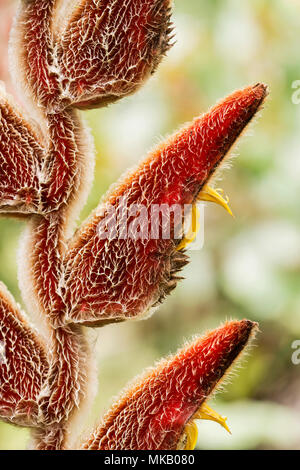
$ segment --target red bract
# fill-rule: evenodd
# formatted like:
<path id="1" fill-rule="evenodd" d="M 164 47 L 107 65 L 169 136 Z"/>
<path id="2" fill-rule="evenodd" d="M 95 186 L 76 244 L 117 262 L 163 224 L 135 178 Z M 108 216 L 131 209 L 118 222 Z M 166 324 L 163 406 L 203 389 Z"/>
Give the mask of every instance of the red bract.
<path id="1" fill-rule="evenodd" d="M 137 169 L 124 178 L 106 197 L 103 202 L 76 234 L 74 241 L 71 241 L 65 262 L 65 275 L 67 315 L 65 321 L 97 325 L 113 321 L 117 321 L 148 314 L 176 285 L 178 279 L 177 274 L 187 262 L 187 258 L 183 251 L 175 251 L 181 239 L 175 240 L 171 230 L 169 239 L 162 239 L 162 222 L 155 228 L 152 222 L 153 208 L 163 208 L 171 211 L 174 204 L 180 205 L 183 214 L 184 205 L 194 203 L 200 191 L 208 181 L 242 131 L 257 111 L 266 96 L 266 87 L 260 84 L 234 93 L 213 108 L 208 113 L 197 119 L 163 143 L 142 162 Z M 127 217 L 128 221 L 124 222 L 134 204 L 141 210 L 146 210 L 144 219 L 138 222 L 136 217 Z M 130 224 L 140 224 L 140 234 L 139 239 L 130 236 Z M 112 222 L 113 233 L 103 237 L 108 221 Z M 155 240 L 152 235 L 154 230 L 159 234 Z M 132 215 L 138 216 L 136 211 Z"/>
<path id="2" fill-rule="evenodd" d="M 45 346 L 41 340 L 28 322 L 24 314 L 22 314 L 11 296 L 1 282 L 0 287 L 0 344 L 1 348 L 0 357 L 0 418 L 10 422 L 24 426 L 36 426 L 39 420 L 38 398 L 42 391 L 43 386 L 45 386 L 49 367 L 47 357 Z"/>
<path id="3" fill-rule="evenodd" d="M 10 59 L 12 63 L 15 76 L 14 78 L 18 87 L 27 95 L 29 95 L 29 104 L 34 108 L 38 106 L 48 106 L 58 95 L 58 80 L 56 75 L 50 68 L 53 63 L 53 43 L 51 29 L 53 14 L 59 0 L 21 0 L 18 10 L 14 28 L 12 32 L 13 46 L 12 53 Z"/>
<path id="4" fill-rule="evenodd" d="M 151 74 L 155 71 L 163 56 L 170 47 L 170 36 L 172 29 L 170 21 L 170 8 L 171 0 L 111 0 L 81 1 L 62 29 L 61 37 L 58 48 L 58 62 L 61 68 L 62 77 L 63 97 L 65 103 L 73 103 L 77 107 L 83 108 L 103 106 L 108 104 L 136 91 Z"/>
<path id="5" fill-rule="evenodd" d="M 106 105 L 136 91 L 154 71 L 171 45 L 170 0 L 80 0 L 75 6 L 71 3 L 59 6 L 62 10 L 61 16 L 56 10 L 59 0 L 31 0 L 25 2 L 19 12 L 14 37 L 19 46 L 15 60 L 16 66 L 23 67 L 26 75 L 23 85 L 29 84 L 33 94 L 44 107 L 58 110 L 71 105 L 82 108 L 96 107 Z"/>
<path id="6" fill-rule="evenodd" d="M 186 425 L 190 422 L 221 380 L 228 369 L 245 347 L 257 324 L 244 320 L 228 322 L 223 326 L 206 334 L 187 345 L 174 356 L 164 360 L 140 378 L 121 397 L 104 416 L 103 421 L 83 447 L 89 450 L 175 450 L 184 445 L 185 439 L 184 435 Z"/>
<path id="7" fill-rule="evenodd" d="M 180 222 L 185 218 L 184 205 L 193 204 L 192 214 L 198 199 L 216 201 L 228 209 L 227 202 L 215 191 L 207 187 L 207 183 L 245 127 L 259 109 L 266 95 L 266 87 L 261 84 L 236 92 L 162 144 L 108 194 L 104 201 L 74 235 L 73 224 L 86 199 L 91 182 L 94 157 L 91 140 L 76 108 L 104 106 L 135 91 L 155 69 L 170 45 L 170 0 L 81 0 L 77 2 L 50 0 L 22 0 L 20 4 L 11 40 L 11 58 L 15 81 L 29 100 L 31 115 L 38 119 L 35 123 L 25 118 L 5 92 L 0 93 L 0 210 L 1 214 L 26 217 L 28 221 L 19 256 L 21 292 L 29 312 L 40 315 L 38 322 L 47 338 L 46 346 L 4 289 L 0 294 L 0 345 L 5 349 L 6 359 L 0 366 L 0 417 L 18 424 L 34 427 L 34 446 L 39 449 L 63 449 L 71 446 L 69 437 L 76 412 L 88 397 L 93 378 L 90 367 L 91 354 L 81 324 L 101 326 L 109 322 L 145 317 L 177 284 L 179 270 L 188 262 L 184 250 L 187 237 L 184 230 L 175 236 L 174 216 L 169 212 L 167 222 L 172 226 L 168 237 L 162 236 L 163 222 L 146 221 L 141 228 L 157 235 L 133 239 L 122 227 L 123 208 L 137 206 L 148 213 L 157 205 L 167 210 L 178 204 Z M 165 398 L 164 408 L 156 403 L 151 416 L 145 414 L 136 448 L 175 448 L 185 425 L 209 394 L 246 342 L 254 325 L 246 321 L 233 323 L 186 348 L 173 361 L 161 364 L 159 371 L 166 371 L 161 382 L 157 371 L 143 380 L 130 397 Z M 103 237 L 112 207 L 122 215 L 112 226 L 118 237 Z M 131 230 L 139 225 L 139 213 L 130 213 Z M 131 446 L 134 438 L 122 436 L 122 445 Z M 116 435 L 122 433 L 122 419 L 119 428 L 111 428 Z M 148 393 L 151 383 L 156 387 L 154 396 Z M 171 381 L 168 396 L 166 374 Z M 179 386 L 181 374 L 185 381 Z"/>
<path id="8" fill-rule="evenodd" d="M 14 213 L 23 214 L 34 213 L 41 209 L 41 196 L 39 193 L 39 174 L 44 156 L 44 151 L 40 142 L 32 126 L 22 117 L 21 113 L 12 102 L 5 92 L 3 88 L 0 88 L 0 169 L 1 173 L 0 188 L 0 213 Z"/>

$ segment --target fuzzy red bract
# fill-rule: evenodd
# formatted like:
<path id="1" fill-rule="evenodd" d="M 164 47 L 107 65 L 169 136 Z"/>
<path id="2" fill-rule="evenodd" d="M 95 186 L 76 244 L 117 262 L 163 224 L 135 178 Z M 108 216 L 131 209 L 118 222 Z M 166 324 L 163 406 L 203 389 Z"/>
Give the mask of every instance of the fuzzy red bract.
<path id="1" fill-rule="evenodd" d="M 256 325 L 248 320 L 228 322 L 223 326 L 195 340 L 180 350 L 175 356 L 163 361 L 144 376 L 139 379 L 135 385 L 131 386 L 106 414 L 103 421 L 82 448 L 90 450 L 176 450 L 185 426 L 212 392 L 247 343 Z"/>
<path id="2" fill-rule="evenodd" d="M 44 155 L 43 147 L 31 125 L 26 121 L 2 88 L 0 88 L 0 170 L 1 174 L 0 187 L 0 213 L 20 213 L 25 214 L 37 212 L 41 207 L 41 196 L 39 193 L 39 173 Z"/>
<path id="3" fill-rule="evenodd" d="M 234 93 L 213 108 L 208 113 L 197 119 L 163 143 L 142 162 L 139 167 L 123 180 L 109 193 L 103 202 L 77 233 L 68 250 L 65 263 L 66 301 L 67 309 L 65 321 L 97 325 L 101 326 L 102 322 L 117 321 L 148 314 L 176 285 L 178 279 L 177 274 L 187 262 L 187 257 L 181 252 L 175 250 L 180 240 L 175 240 L 171 230 L 171 236 L 167 239 L 162 239 L 162 226 L 157 227 L 159 235 L 156 240 L 152 236 L 152 210 L 155 205 L 172 209 L 173 204 L 179 204 L 183 212 L 184 204 L 193 204 L 202 187 L 206 184 L 230 148 L 248 123 L 255 114 L 266 96 L 266 87 L 260 84 Z M 128 217 L 128 222 L 124 222 L 124 209 L 128 215 L 133 204 L 138 205 L 146 210 L 146 217 L 141 228 L 142 236 L 138 239 L 130 237 L 129 225 L 136 222 L 134 217 Z M 111 218 L 110 213 L 111 207 L 117 215 L 113 221 L 114 236 L 107 235 L 105 240 L 101 232 L 105 227 L 102 221 Z M 127 238 L 122 232 L 126 229 Z"/>
<path id="4" fill-rule="evenodd" d="M 51 30 L 53 12 L 59 0 L 22 0 L 19 5 L 12 37 L 15 46 L 13 50 L 14 55 L 11 59 L 13 63 L 16 76 L 15 81 L 18 77 L 18 86 L 21 87 L 25 95 L 30 94 L 30 103 L 34 106 L 38 105 L 47 106 L 58 96 L 58 81 L 56 76 L 51 69 L 53 54 L 53 46 Z"/>
<path id="5" fill-rule="evenodd" d="M 0 345 L 2 345 L 0 357 L 0 418 L 10 422 L 24 426 L 36 426 L 39 419 L 37 401 L 43 387 L 46 383 L 49 367 L 45 345 L 42 342 L 37 333 L 33 331 L 24 314 L 20 312 L 18 305 L 15 304 L 13 299 L 1 282 L 0 287 Z"/>
<path id="6" fill-rule="evenodd" d="M 85 1 L 80 1 L 63 30 L 58 49 L 59 62 L 65 81 L 63 85 L 65 91 L 63 96 L 66 103 L 74 103 L 76 107 L 84 108 L 101 106 L 106 105 L 136 91 L 150 74 L 154 72 L 157 66 L 170 46 L 170 0 L 111 0 Z"/>
<path id="7" fill-rule="evenodd" d="M 14 35 L 17 42 L 25 41 L 24 46 L 19 49 L 17 63 L 26 68 L 26 81 L 30 84 L 31 92 L 45 108 L 59 110 L 71 105 L 82 108 L 104 106 L 136 91 L 154 71 L 171 45 L 170 40 L 172 28 L 170 22 L 170 0 L 108 0 L 82 0 L 75 5 L 70 4 L 63 12 L 64 18 L 61 18 L 57 10 L 60 6 L 58 0 L 31 0 L 25 2 L 18 15 L 18 21 Z M 55 16 L 56 23 L 52 23 Z"/>

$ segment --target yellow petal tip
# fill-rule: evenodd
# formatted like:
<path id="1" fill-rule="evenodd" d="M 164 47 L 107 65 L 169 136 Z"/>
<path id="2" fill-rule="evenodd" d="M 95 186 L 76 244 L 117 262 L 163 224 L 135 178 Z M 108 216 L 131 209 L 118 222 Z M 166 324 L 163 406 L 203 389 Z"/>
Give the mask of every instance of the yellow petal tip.
<path id="1" fill-rule="evenodd" d="M 199 219 L 199 210 L 197 207 L 197 202 L 204 201 L 213 202 L 221 206 L 233 217 L 235 217 L 229 205 L 229 197 L 224 198 L 222 194 L 223 194 L 223 190 L 219 188 L 215 190 L 207 185 L 206 184 L 201 191 L 192 207 L 192 215 L 191 224 L 187 232 L 175 250 L 179 251 L 186 248 L 188 245 L 194 241 L 200 228 Z"/>
<path id="2" fill-rule="evenodd" d="M 185 248 L 191 243 L 194 241 L 200 228 L 199 220 L 200 218 L 199 210 L 196 204 L 193 204 L 192 209 L 192 215 L 191 224 L 189 229 L 184 237 L 181 241 L 179 245 L 177 246 L 176 251 L 179 251 Z"/>
<path id="3" fill-rule="evenodd" d="M 194 450 L 196 446 L 198 437 L 198 429 L 195 420 L 211 420 L 216 422 L 222 426 L 229 434 L 232 434 L 227 424 L 227 417 L 223 417 L 211 408 L 205 403 L 204 403 L 187 424 L 184 429 L 184 433 L 180 442 L 178 449 L 189 450 Z"/>
<path id="4" fill-rule="evenodd" d="M 216 190 L 207 185 L 203 187 L 203 188 L 200 192 L 197 198 L 198 201 L 204 201 L 213 202 L 219 205 L 225 209 L 233 218 L 234 216 L 229 206 L 229 199 L 228 197 L 224 198 L 222 194 L 223 190 L 218 188 Z"/>
<path id="5" fill-rule="evenodd" d="M 194 415 L 194 419 L 198 419 L 211 420 L 216 422 L 222 426 L 230 435 L 232 433 L 231 432 L 227 424 L 227 417 L 222 416 L 216 412 L 205 403 L 200 407 L 200 408 L 196 414 Z"/>

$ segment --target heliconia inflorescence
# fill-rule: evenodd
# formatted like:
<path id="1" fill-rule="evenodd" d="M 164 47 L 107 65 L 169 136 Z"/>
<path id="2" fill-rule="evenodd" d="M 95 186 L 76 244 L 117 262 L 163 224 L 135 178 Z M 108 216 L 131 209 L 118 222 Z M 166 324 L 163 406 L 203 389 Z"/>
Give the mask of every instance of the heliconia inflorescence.
<path id="1" fill-rule="evenodd" d="M 37 449 L 65 449 L 73 446 L 70 437 L 73 420 L 89 397 L 92 378 L 91 355 L 84 327 L 147 317 L 176 286 L 181 270 L 188 261 L 186 247 L 190 240 L 184 230 L 176 233 L 176 225 L 187 217 L 185 207 L 191 206 L 192 215 L 199 200 L 216 202 L 230 211 L 226 200 L 208 184 L 235 142 L 262 105 L 267 93 L 266 85 L 258 84 L 235 92 L 161 144 L 111 189 L 91 215 L 74 234 L 74 223 L 86 199 L 93 175 L 93 144 L 77 110 L 105 106 L 133 93 L 151 76 L 172 44 L 171 0 L 81 0 L 75 3 L 52 0 L 21 0 L 11 35 L 10 55 L 14 81 L 28 109 L 28 116 L 1 85 L 0 94 L 0 215 L 23 217 L 27 222 L 19 255 L 20 286 L 27 311 L 38 318 L 36 331 L 2 283 L 0 287 L 0 344 L 4 345 L 4 359 L 0 361 L 0 417 L 6 421 L 33 429 L 33 446 Z M 185 346 L 177 355 L 164 361 L 136 382 L 107 413 L 102 423 L 82 445 L 83 449 L 176 449 L 193 447 L 195 443 L 195 418 L 212 419 L 226 427 L 224 419 L 208 408 L 205 403 L 225 373 L 246 345 L 255 327 L 254 323 L 245 320 L 230 322 Z M 153 206 L 171 210 L 175 205 L 180 208 L 178 221 L 169 211 L 170 233 L 168 238 L 162 237 L 163 219 L 158 217 L 155 225 L 151 216 Z M 137 206 L 147 216 L 141 221 L 139 212 L 132 211 Z M 133 226 L 141 236 L 129 236 Z"/>

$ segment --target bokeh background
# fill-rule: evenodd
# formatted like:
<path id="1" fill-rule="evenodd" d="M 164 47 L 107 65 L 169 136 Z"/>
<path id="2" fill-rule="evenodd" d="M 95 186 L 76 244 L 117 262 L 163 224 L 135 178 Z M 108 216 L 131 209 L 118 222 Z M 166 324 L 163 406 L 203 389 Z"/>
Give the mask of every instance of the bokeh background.
<path id="1" fill-rule="evenodd" d="M 90 331 L 98 366 L 99 393 L 87 419 L 87 427 L 98 420 L 113 398 L 134 376 L 163 356 L 176 350 L 187 338 L 217 326 L 227 318 L 247 318 L 260 322 L 260 332 L 254 346 L 240 369 L 211 404 L 220 414 L 227 415 L 232 436 L 212 422 L 200 421 L 197 449 L 300 449 L 300 366 L 292 363 L 292 343 L 300 338 L 300 108 L 292 98 L 294 81 L 300 80 L 300 0 L 175 0 L 175 19 L 177 42 L 155 75 L 139 93 L 107 109 L 90 111 L 84 114 L 91 128 L 96 143 L 97 161 L 94 184 L 81 219 L 86 217 L 112 182 L 131 166 L 165 135 L 185 122 L 205 111 L 220 98 L 238 88 L 261 81 L 270 85 L 270 96 L 259 120 L 241 140 L 230 170 L 223 174 L 222 186 L 230 198 L 235 219 L 230 218 L 219 206 L 208 205 L 205 211 L 205 243 L 202 251 L 191 251 L 191 262 L 184 270 L 185 279 L 150 320 L 121 324 Z M 22 304 L 18 288 L 16 260 L 19 236 L 24 228 L 24 222 L 2 219 L 0 223 L 0 278 Z M 29 431 L 0 423 L 0 449 L 24 449 L 28 443 Z M 3 61 L 6 48 L 7 6 L 15 2 L 0 0 L 0 52 Z"/>

